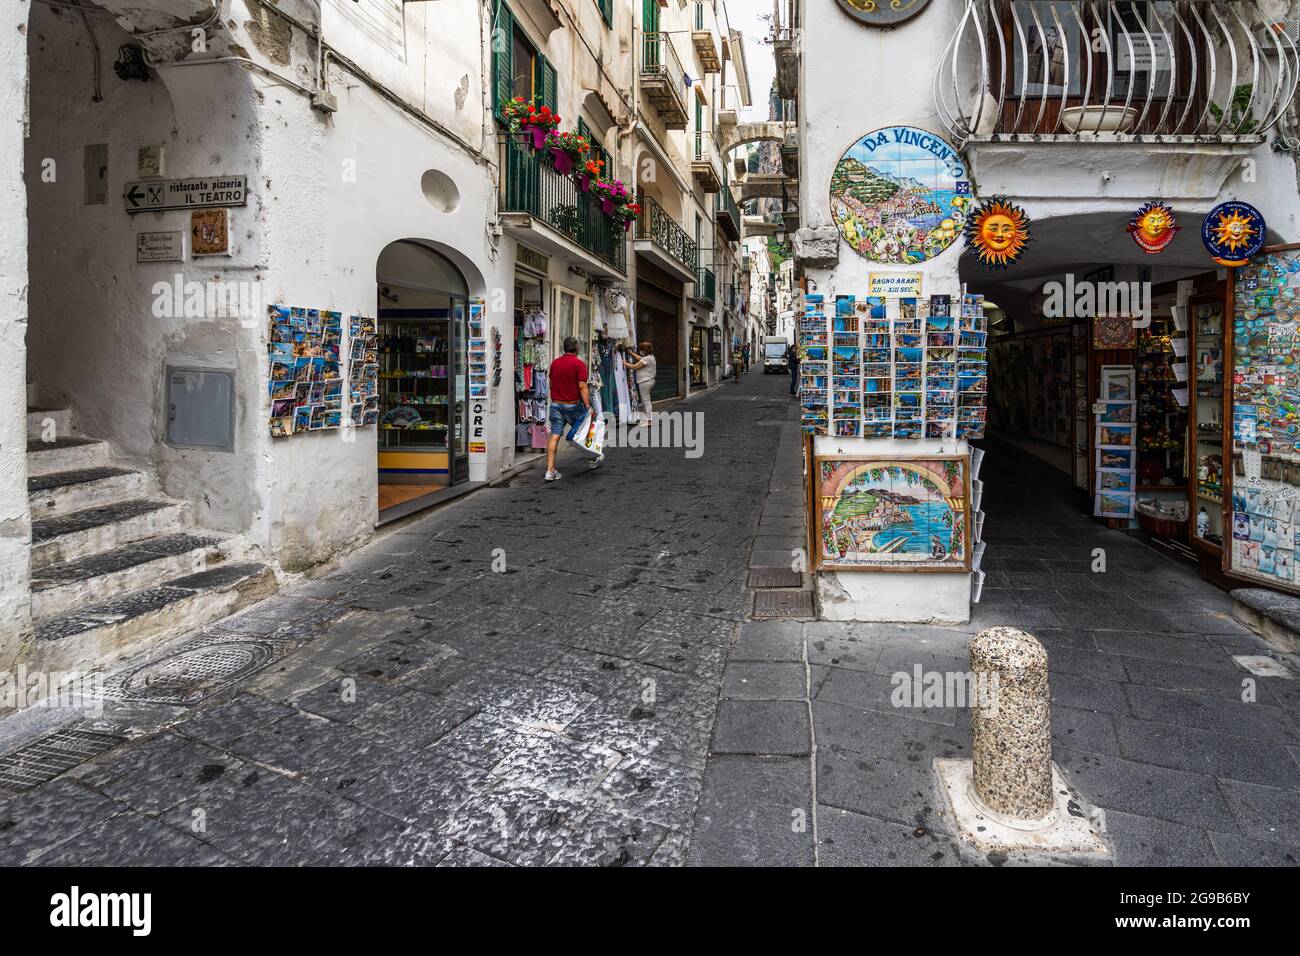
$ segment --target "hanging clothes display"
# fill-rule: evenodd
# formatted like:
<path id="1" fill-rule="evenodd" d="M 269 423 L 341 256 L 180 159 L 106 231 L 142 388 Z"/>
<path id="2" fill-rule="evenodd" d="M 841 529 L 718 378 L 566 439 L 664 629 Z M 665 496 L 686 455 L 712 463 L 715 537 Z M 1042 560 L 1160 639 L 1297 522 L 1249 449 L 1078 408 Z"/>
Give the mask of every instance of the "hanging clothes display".
<path id="1" fill-rule="evenodd" d="M 537 436 L 538 426 L 544 433 L 547 413 L 546 362 L 549 337 L 549 320 L 545 312 L 534 305 L 515 312 L 515 385 L 517 404 L 516 447 L 523 449 L 545 448 L 545 441 L 538 445 Z"/>

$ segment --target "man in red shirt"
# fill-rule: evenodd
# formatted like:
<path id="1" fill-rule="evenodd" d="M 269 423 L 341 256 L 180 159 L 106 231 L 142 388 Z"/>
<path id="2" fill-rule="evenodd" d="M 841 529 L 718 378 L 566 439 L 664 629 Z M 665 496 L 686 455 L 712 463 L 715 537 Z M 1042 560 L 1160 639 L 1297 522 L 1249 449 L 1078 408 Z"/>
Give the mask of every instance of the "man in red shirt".
<path id="1" fill-rule="evenodd" d="M 579 344 L 577 338 L 569 336 L 563 340 L 564 354 L 551 363 L 548 376 L 551 402 L 549 413 L 550 436 L 548 441 L 546 481 L 558 480 L 562 476 L 555 466 L 557 449 L 561 439 L 592 410 L 588 386 L 588 367 L 577 355 Z M 597 458 L 590 464 L 592 468 L 597 467 L 603 459 Z"/>

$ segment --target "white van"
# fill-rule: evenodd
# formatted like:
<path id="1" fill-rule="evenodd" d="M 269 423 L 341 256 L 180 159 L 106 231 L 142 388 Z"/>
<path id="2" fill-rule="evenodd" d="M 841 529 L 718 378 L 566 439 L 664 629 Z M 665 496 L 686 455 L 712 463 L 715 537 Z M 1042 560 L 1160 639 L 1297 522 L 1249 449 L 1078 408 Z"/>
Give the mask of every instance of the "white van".
<path id="1" fill-rule="evenodd" d="M 784 337 L 766 336 L 762 339 L 763 357 L 763 365 L 764 373 L 775 372 L 786 373 L 790 372 L 786 355 L 786 351 L 789 346 L 788 342 Z"/>

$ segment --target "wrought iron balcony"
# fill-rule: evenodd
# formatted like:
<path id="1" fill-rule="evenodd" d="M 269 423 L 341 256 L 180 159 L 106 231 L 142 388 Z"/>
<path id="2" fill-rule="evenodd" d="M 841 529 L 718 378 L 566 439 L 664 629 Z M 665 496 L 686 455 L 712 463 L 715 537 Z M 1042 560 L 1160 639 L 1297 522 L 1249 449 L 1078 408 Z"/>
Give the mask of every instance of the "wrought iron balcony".
<path id="1" fill-rule="evenodd" d="M 738 241 L 741 236 L 741 213 L 728 184 L 724 182 L 717 196 L 715 207 L 717 225 L 731 241 Z"/>
<path id="2" fill-rule="evenodd" d="M 648 240 L 669 259 L 687 272 L 687 281 L 694 281 L 697 275 L 698 261 L 698 248 L 696 243 L 652 197 L 642 195 L 639 200 L 642 210 L 635 227 L 635 237 L 637 241 Z"/>
<path id="3" fill-rule="evenodd" d="M 933 86 L 938 115 L 959 143 L 1027 140 L 1258 143 L 1283 118 L 1296 95 L 1300 71 L 1300 47 L 1285 31 L 1269 21 L 1254 0 L 967 0 L 959 22 L 945 48 Z"/>
<path id="4" fill-rule="evenodd" d="M 716 300 L 716 280 L 715 275 L 711 269 L 701 265 L 697 270 L 697 276 L 694 286 L 694 299 L 712 306 Z"/>
<path id="5" fill-rule="evenodd" d="M 668 129 L 686 129 L 688 122 L 685 73 L 671 40 L 670 34 L 659 32 L 643 34 L 640 79 L 642 93 L 653 105 Z"/>
<path id="6" fill-rule="evenodd" d="M 527 214 L 606 263 L 620 273 L 626 273 L 626 233 L 622 225 L 604 214 L 595 195 L 580 191 L 571 176 L 561 174 L 519 138 L 505 135 L 502 140 L 501 212 Z"/>

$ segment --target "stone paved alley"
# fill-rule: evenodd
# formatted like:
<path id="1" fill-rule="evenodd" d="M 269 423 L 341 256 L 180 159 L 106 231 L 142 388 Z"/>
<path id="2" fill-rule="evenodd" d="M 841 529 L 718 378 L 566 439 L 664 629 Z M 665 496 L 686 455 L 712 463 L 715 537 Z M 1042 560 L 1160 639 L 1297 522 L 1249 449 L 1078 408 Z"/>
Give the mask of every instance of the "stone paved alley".
<path id="1" fill-rule="evenodd" d="M 679 449 L 615 449 L 598 472 L 570 464 L 561 483 L 545 486 L 537 467 L 404 526 L 346 560 L 339 569 L 131 663 L 108 680 L 108 702 L 98 719 L 64 709 L 34 709 L 0 721 L 0 752 L 9 753 L 45 735 L 80 731 L 102 753 L 35 788 L 0 801 L 0 864 L 989 864 L 958 848 L 933 783 L 932 758 L 969 754 L 968 711 L 891 707 L 892 672 L 967 670 L 967 642 L 980 627 L 999 622 L 1030 629 L 1050 652 L 1055 759 L 1082 794 L 1102 810 L 1117 864 L 1296 864 L 1300 845 L 1300 695 L 1296 680 L 1258 677 L 1256 701 L 1242 702 L 1244 671 L 1232 657 L 1269 651 L 1229 616 L 1229 597 L 1138 541 L 1079 516 L 1054 478 L 993 442 L 984 467 L 988 582 L 974 620 L 965 628 L 749 620 L 764 567 L 784 567 L 801 540 L 798 432 L 784 379 L 752 375 L 675 408 L 704 413 L 704 457 L 688 460 Z M 232 656 L 246 662 L 231 680 L 213 677 Z M 1106 574 L 1091 573 L 1093 548 L 1105 549 Z M 506 571 L 493 571 L 494 550 L 503 549 Z"/>

